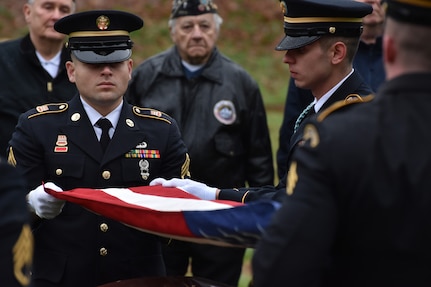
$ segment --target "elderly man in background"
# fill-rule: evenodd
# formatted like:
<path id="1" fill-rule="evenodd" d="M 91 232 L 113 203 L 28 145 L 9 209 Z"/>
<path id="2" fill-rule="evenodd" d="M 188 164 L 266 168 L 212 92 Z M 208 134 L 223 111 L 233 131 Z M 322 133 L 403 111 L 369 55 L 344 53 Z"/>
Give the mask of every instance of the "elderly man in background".
<path id="1" fill-rule="evenodd" d="M 221 187 L 239 187 L 247 185 L 273 185 L 273 164 L 269 132 L 262 97 L 258 86 L 254 79 L 241 67 L 222 54 L 216 47 L 222 21 L 214 1 L 184 0 L 175 0 L 169 22 L 170 33 L 174 46 L 167 50 L 146 60 L 134 71 L 127 95 L 128 101 L 141 106 L 155 108 L 172 116 L 178 123 L 191 158 L 191 178 Z M 244 249 L 236 248 L 228 248 L 173 241 L 165 248 L 165 259 L 169 275 L 185 275 L 191 257 L 192 274 L 236 286 L 242 269 Z"/>
<path id="2" fill-rule="evenodd" d="M 58 102 L 70 100 L 76 93 L 76 86 L 68 80 L 65 64 L 69 57 L 68 53 L 64 47 L 65 35 L 61 34 L 54 30 L 54 23 L 60 19 L 74 12 L 76 8 L 75 0 L 29 0 L 23 7 L 23 12 L 28 28 L 28 34 L 22 38 L 7 41 L 0 43 L 0 152 L 0 156 L 6 156 L 7 146 L 18 120 L 20 114 L 35 106 L 51 102 Z"/>

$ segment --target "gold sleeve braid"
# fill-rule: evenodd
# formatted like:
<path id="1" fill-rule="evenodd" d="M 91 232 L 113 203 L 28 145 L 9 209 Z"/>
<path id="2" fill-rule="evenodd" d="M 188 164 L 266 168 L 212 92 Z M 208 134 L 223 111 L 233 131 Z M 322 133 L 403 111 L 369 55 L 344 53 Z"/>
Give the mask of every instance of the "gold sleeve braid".
<path id="1" fill-rule="evenodd" d="M 10 147 L 8 153 L 8 163 L 13 166 L 16 167 L 17 162 L 16 161 L 14 154 L 13 149 L 14 148 Z"/>
<path id="2" fill-rule="evenodd" d="M 186 153 L 186 157 L 181 169 L 181 178 L 183 179 L 187 177 L 191 177 L 189 169 L 190 165 L 190 158 L 188 154 L 189 153 Z"/>
<path id="3" fill-rule="evenodd" d="M 249 192 L 250 192 L 248 189 L 244 194 L 241 199 L 241 203 L 245 203 L 246 198 Z"/>
<path id="4" fill-rule="evenodd" d="M 33 254 L 33 236 L 30 227 L 26 223 L 23 227 L 20 235 L 13 248 L 13 259 L 14 273 L 15 277 L 19 283 L 23 286 L 28 286 L 30 282 L 30 271 L 32 262 Z"/>

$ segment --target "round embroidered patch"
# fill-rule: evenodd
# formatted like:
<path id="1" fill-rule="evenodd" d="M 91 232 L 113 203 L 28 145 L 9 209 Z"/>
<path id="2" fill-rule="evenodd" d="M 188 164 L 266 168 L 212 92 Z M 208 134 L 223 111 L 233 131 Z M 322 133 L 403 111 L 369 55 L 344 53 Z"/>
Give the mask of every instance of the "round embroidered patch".
<path id="1" fill-rule="evenodd" d="M 230 125 L 234 123 L 236 119 L 236 112 L 234 104 L 230 101 L 224 100 L 217 102 L 213 109 L 214 115 L 218 121 L 226 125 Z"/>

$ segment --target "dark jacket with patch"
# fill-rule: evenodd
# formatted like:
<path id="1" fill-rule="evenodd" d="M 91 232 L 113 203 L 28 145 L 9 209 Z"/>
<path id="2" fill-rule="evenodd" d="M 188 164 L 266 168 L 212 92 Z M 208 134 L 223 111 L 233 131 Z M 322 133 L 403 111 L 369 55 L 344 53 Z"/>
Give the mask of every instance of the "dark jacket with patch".
<path id="1" fill-rule="evenodd" d="M 75 85 L 69 81 L 65 67 L 65 63 L 69 58 L 69 54 L 65 48 L 61 51 L 61 58 L 58 75 L 54 78 L 42 67 L 35 53 L 35 48 L 30 39 L 29 34 L 23 38 L 0 43 L 0 132 L 0 156 L 6 156 L 6 149 L 15 127 L 21 114 L 36 106 L 48 103 L 63 102 L 70 100 L 77 92 Z"/>
<path id="2" fill-rule="evenodd" d="M 176 123 L 173 119 L 158 111 L 134 107 L 124 102 L 119 120 L 112 138 L 104 155 L 78 95 L 68 103 L 41 106 L 22 115 L 10 144 L 9 161 L 16 164 L 17 168 L 26 176 L 29 191 L 44 182 L 52 181 L 65 190 L 81 187 L 97 188 L 110 187 L 125 187 L 146 185 L 155 177 L 182 177 L 188 169 L 188 157 Z M 100 284 L 117 280 L 152 275 L 164 275 L 164 267 L 157 238 L 86 210 L 74 204 L 67 203 L 60 214 L 52 220 L 39 220 L 33 225 L 35 240 L 35 249 L 33 275 L 33 286 L 84 286 L 93 287 Z M 147 160 L 149 177 L 142 177 L 140 161 Z M 160 156 L 145 156 L 146 151 Z M 130 156 L 134 154 L 142 155 L 137 157 Z"/>
<path id="3" fill-rule="evenodd" d="M 265 286 L 366 286 L 372 287 L 389 286 L 431 286 L 431 247 L 429 243 L 431 239 L 431 179 L 430 175 L 431 165 L 431 134 L 429 130 L 431 119 L 431 87 L 429 83 L 431 73 L 418 73 L 398 77 L 382 84 L 379 94 L 372 102 L 350 105 L 335 111 L 325 117 L 318 117 L 306 125 L 308 131 L 305 144 L 295 151 L 290 169 L 289 195 L 284 202 L 256 250 L 253 266 L 256 287 Z"/>
<path id="4" fill-rule="evenodd" d="M 209 61 L 198 76 L 188 79 L 185 74 L 177 51 L 174 47 L 145 61 L 134 71 L 127 97 L 130 102 L 141 106 L 155 108 L 164 112 L 175 118 L 179 125 L 191 159 L 191 175 L 193 179 L 204 182 L 212 186 L 229 187 L 242 187 L 248 182 L 251 186 L 273 184 L 273 164 L 270 140 L 265 111 L 259 89 L 255 81 L 239 66 L 224 56 L 215 49 Z"/>

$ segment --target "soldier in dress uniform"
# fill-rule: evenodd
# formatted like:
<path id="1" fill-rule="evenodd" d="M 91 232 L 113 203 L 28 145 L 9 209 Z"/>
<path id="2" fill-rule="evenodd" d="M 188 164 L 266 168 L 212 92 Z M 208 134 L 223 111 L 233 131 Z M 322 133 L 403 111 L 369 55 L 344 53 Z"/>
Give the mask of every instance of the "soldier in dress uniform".
<path id="1" fill-rule="evenodd" d="M 0 158 L 0 286 L 15 287 L 29 286 L 30 280 L 30 269 L 32 261 L 33 251 L 33 239 L 29 223 L 30 215 L 27 208 L 25 199 L 26 193 L 24 184 L 24 180 L 14 168 L 8 164 L 4 158 Z"/>
<path id="2" fill-rule="evenodd" d="M 69 102 L 38 106 L 22 115 L 9 144 L 8 159 L 26 177 L 28 206 L 37 216 L 32 226 L 35 240 L 35 247 L 31 286 L 39 287 L 52 286 L 92 287 L 117 280 L 146 276 L 165 276 L 165 270 L 160 249 L 159 238 L 128 227 L 120 223 L 87 211 L 79 206 L 56 199 L 44 192 L 42 182 L 56 190 L 67 190 L 80 187 L 96 188 L 142 186 L 159 176 L 173 177 L 183 177 L 188 174 L 189 158 L 176 123 L 172 118 L 159 111 L 130 105 L 123 99 L 132 71 L 132 43 L 129 33 L 144 26 L 142 19 L 132 14 L 120 11 L 100 10 L 79 13 L 60 19 L 55 25 L 56 31 L 69 35 L 68 44 L 72 60 L 66 63 L 69 80 L 77 85 L 79 93 Z"/>
<path id="3" fill-rule="evenodd" d="M 431 120 L 431 41 L 426 40 L 431 38 L 431 0 L 387 0 L 386 20 L 383 40 L 384 62 L 387 77 L 374 99 L 367 103 L 334 105 L 304 126 L 305 144 L 294 152 L 288 178 L 287 197 L 257 248 L 253 260 L 254 286 L 371 286 L 431 286 L 431 220 L 431 161 L 429 124 Z"/>

